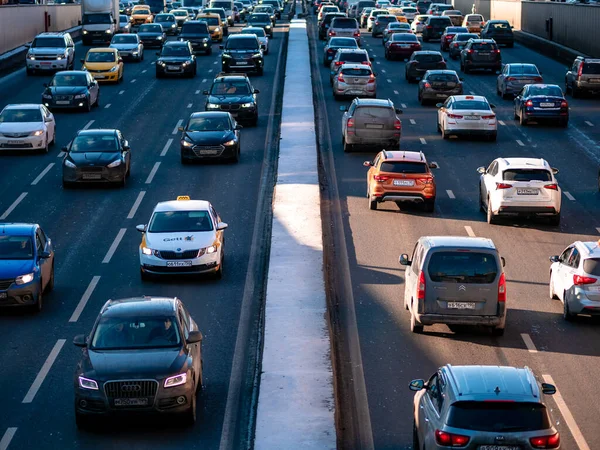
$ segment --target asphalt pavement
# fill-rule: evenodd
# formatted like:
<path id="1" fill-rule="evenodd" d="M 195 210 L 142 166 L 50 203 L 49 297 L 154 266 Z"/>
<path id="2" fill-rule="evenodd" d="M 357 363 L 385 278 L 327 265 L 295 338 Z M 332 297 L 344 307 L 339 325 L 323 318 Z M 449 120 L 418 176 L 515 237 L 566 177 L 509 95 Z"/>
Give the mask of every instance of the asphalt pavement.
<path id="1" fill-rule="evenodd" d="M 571 323 L 562 320 L 562 302 L 548 298 L 549 256 L 558 254 L 574 240 L 597 240 L 600 236 L 600 197 L 596 180 L 600 163 L 600 103 L 597 98 L 569 99 L 571 120 L 567 129 L 543 124 L 522 127 L 513 119 L 512 100 L 502 100 L 496 93 L 496 74 L 482 73 L 460 74 L 459 63 L 446 57 L 449 68 L 457 71 L 464 80 L 465 93 L 483 95 L 493 104 L 499 121 L 497 142 L 452 138 L 445 142 L 436 131 L 436 106 L 420 106 L 417 100 L 417 84 L 408 84 L 404 77 L 405 61 L 385 61 L 381 38 L 374 38 L 363 29 L 363 47 L 376 57 L 373 65 L 377 75 L 377 98 L 390 98 L 403 112 L 401 149 L 423 151 L 429 161 L 436 161 L 441 167 L 435 171 L 438 192 L 435 212 L 431 214 L 410 206 L 399 208 L 393 203 L 380 204 L 377 211 L 369 210 L 366 195 L 366 170 L 362 161 L 373 159 L 376 153 L 367 151 L 345 154 L 341 142 L 341 106 L 350 104 L 351 99 L 334 101 L 329 82 L 329 70 L 321 65 L 324 42 L 318 40 L 316 57 L 325 103 L 321 128 L 330 130 L 321 144 L 326 182 L 338 191 L 343 227 L 332 228 L 332 232 L 344 239 L 349 271 L 338 275 L 349 283 L 357 321 L 341 323 L 341 328 L 357 327 L 369 414 L 362 419 L 364 433 L 372 433 L 373 447 L 379 449 L 407 449 L 412 445 L 413 394 L 407 387 L 411 379 L 430 377 L 439 366 L 446 364 L 482 364 L 528 366 L 543 380 L 556 383 L 559 392 L 550 403 L 565 449 L 599 449 L 600 431 L 597 426 L 600 404 L 592 399 L 596 384 L 595 374 L 598 368 L 600 323 L 584 316 Z M 397 263 L 400 253 L 411 253 L 418 238 L 425 235 L 479 236 L 492 238 L 506 262 L 508 305 L 507 331 L 503 337 L 492 337 L 489 331 L 468 328 L 455 333 L 443 325 L 426 327 L 423 335 L 411 334 L 409 327 L 409 313 L 403 309 L 404 268 Z M 478 168 L 501 156 L 543 157 L 560 170 L 557 178 L 563 191 L 561 226 L 555 228 L 542 220 L 505 220 L 497 225 L 488 225 L 478 203 Z M 501 48 L 503 62 L 534 62 L 542 72 L 545 82 L 564 86 L 565 66 L 517 44 L 511 49 Z M 423 50 L 439 50 L 439 41 L 423 44 Z M 332 166 L 327 163 L 327 153 L 332 155 Z M 352 361 L 348 364 L 360 368 L 360 362 Z M 345 398 L 339 399 L 343 412 Z M 362 435 L 362 442 L 369 442 L 369 438 Z"/>
<path id="2" fill-rule="evenodd" d="M 194 111 L 204 111 L 204 94 L 221 67 L 219 45 L 214 43 L 212 56 L 198 55 L 198 75 L 193 79 L 155 79 L 155 49 L 146 49 L 143 63 L 126 62 L 124 83 L 100 86 L 100 106 L 89 113 L 54 111 L 57 125 L 57 143 L 47 155 L 1 154 L 0 159 L 3 175 L 0 185 L 0 216 L 4 221 L 41 223 L 56 248 L 56 282 L 54 291 L 44 297 L 44 309 L 38 314 L 12 310 L 1 312 L 0 379 L 0 448 L 20 449 L 95 448 L 220 448 L 240 448 L 245 444 L 232 440 L 238 436 L 222 435 L 224 419 L 232 414 L 226 411 L 242 298 L 254 294 L 245 292 L 248 260 L 267 249 L 252 247 L 254 226 L 266 155 L 277 150 L 270 143 L 279 126 L 277 88 L 283 81 L 283 72 L 276 68 L 285 50 L 287 21 L 280 20 L 276 28 L 262 78 L 251 74 L 251 82 L 259 91 L 259 125 L 241 130 L 241 158 L 239 164 L 221 163 L 181 165 L 177 127 Z M 141 295 L 177 296 L 183 300 L 204 334 L 204 390 L 198 423 L 190 430 L 157 420 L 151 427 L 109 422 L 95 432 L 80 432 L 75 425 L 73 406 L 73 374 L 81 351 L 71 344 L 74 335 L 89 333 L 99 310 L 106 300 Z M 211 201 L 229 227 L 226 232 L 227 254 L 223 280 L 183 279 L 142 282 L 139 273 L 138 247 L 141 237 L 134 226 L 147 222 L 156 202 L 175 199 L 180 194 Z M 119 128 L 130 143 L 132 155 L 131 177 L 125 188 L 85 186 L 66 190 L 61 186 L 62 149 L 81 128 Z M 47 75 L 27 77 L 22 70 L 0 80 L 0 109 L 9 103 L 40 103 L 43 84 L 51 78 Z M 84 57 L 87 47 L 76 45 L 76 61 Z M 241 408 L 251 413 L 250 402 Z"/>

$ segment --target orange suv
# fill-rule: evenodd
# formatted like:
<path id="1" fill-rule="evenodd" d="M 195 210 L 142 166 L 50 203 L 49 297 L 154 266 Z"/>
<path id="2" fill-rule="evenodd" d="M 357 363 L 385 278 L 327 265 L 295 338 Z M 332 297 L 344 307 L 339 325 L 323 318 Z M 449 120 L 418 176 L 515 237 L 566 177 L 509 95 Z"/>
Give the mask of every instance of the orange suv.
<path id="1" fill-rule="evenodd" d="M 377 154 L 373 161 L 365 161 L 364 166 L 369 168 L 367 175 L 367 193 L 370 210 L 376 210 L 379 202 L 395 201 L 400 207 L 400 202 L 422 203 L 426 212 L 433 212 L 436 198 L 436 187 L 435 178 L 431 170 L 438 167 L 435 162 L 428 163 L 422 152 L 408 151 L 388 151 L 384 150 Z"/>

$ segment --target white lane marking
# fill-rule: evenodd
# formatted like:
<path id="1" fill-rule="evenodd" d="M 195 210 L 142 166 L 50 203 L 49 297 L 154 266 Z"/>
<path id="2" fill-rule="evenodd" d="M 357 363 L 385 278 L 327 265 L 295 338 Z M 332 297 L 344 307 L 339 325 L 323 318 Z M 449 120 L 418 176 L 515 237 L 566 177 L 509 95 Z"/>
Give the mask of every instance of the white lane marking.
<path id="1" fill-rule="evenodd" d="M 576 443 L 580 450 L 591 450 L 575 421 L 574 418 L 557 388 L 556 392 L 553 396 L 554 401 L 555 401 Z M 543 374 L 542 377 L 546 383 L 552 384 L 556 386 L 552 376 L 548 374 Z"/>
<path id="2" fill-rule="evenodd" d="M 476 237 L 476 236 L 471 226 L 464 226 L 466 233 L 467 231 L 468 236 L 472 237 Z"/>
<path id="3" fill-rule="evenodd" d="M 475 92 L 473 91 L 469 91 L 469 94 L 474 95 L 475 95 Z"/>
<path id="4" fill-rule="evenodd" d="M 448 195 L 450 199 L 455 199 L 455 195 L 452 190 L 446 190 L 447 194 Z"/>
<path id="5" fill-rule="evenodd" d="M 393 91 L 395 95 L 399 95 L 399 92 L 396 90 Z"/>
<path id="6" fill-rule="evenodd" d="M 593 123 L 589 121 L 585 121 L 585 122 L 588 126 L 593 127 L 594 125 Z"/>
<path id="7" fill-rule="evenodd" d="M 109 263 L 111 259 L 118 247 L 124 235 L 127 230 L 126 228 L 121 228 L 117 234 L 107 253 L 102 261 L 103 265 Z"/>
<path id="8" fill-rule="evenodd" d="M 138 195 L 134 203 L 127 216 L 127 219 L 132 219 L 135 215 L 146 193 L 146 191 L 141 191 Z"/>
<path id="9" fill-rule="evenodd" d="M 143 72 L 141 73 L 145 73 L 148 71 L 145 69 L 141 71 Z"/>
<path id="10" fill-rule="evenodd" d="M 376 64 L 381 64 L 380 61 L 376 61 Z"/>
<path id="11" fill-rule="evenodd" d="M 66 341 L 65 339 L 59 339 L 55 344 L 50 353 L 36 377 L 34 381 L 23 400 L 22 403 L 27 404 L 32 402 L 34 398 L 42 384 L 45 378 L 49 372 L 53 364 Z"/>
<path id="12" fill-rule="evenodd" d="M 89 129 L 91 126 L 95 121 L 96 120 L 90 120 L 83 128 L 83 130 Z"/>
<path id="13" fill-rule="evenodd" d="M 161 163 L 160 162 L 156 162 L 149 175 L 145 182 L 145 184 L 150 184 L 152 181 Z"/>
<path id="14" fill-rule="evenodd" d="M 136 79 L 133 79 L 129 82 L 131 83 L 135 83 L 136 81 Z"/>
<path id="15" fill-rule="evenodd" d="M 192 107 L 192 103 L 189 103 L 187 106 L 187 108 L 191 108 Z"/>
<path id="16" fill-rule="evenodd" d="M 59 158 L 61 158 L 65 156 L 65 152 L 62 151 L 58 153 L 57 156 Z"/>
<path id="17" fill-rule="evenodd" d="M 383 73 L 386 73 L 386 70 L 385 69 L 381 69 L 382 74 Z"/>
<path id="18" fill-rule="evenodd" d="M 212 73 L 213 71 L 213 69 L 209 69 L 208 72 L 208 73 Z"/>
<path id="19" fill-rule="evenodd" d="M 173 141 L 173 140 L 171 137 L 166 143 L 163 149 L 160 154 L 161 157 L 165 156 L 169 149 Z"/>
<path id="20" fill-rule="evenodd" d="M 596 229 L 599 234 L 600 234 L 600 227 L 597 227 Z"/>
<path id="21" fill-rule="evenodd" d="M 200 90 L 196 90 L 195 93 L 196 95 L 200 94 Z"/>
<path id="22" fill-rule="evenodd" d="M 504 126 L 506 125 L 504 121 L 500 120 L 498 120 L 498 123 L 503 126 Z"/>
<path id="23" fill-rule="evenodd" d="M 119 92 L 119 95 L 125 94 L 123 93 L 126 91 L 122 90 Z"/>
<path id="24" fill-rule="evenodd" d="M 427 143 L 425 139 L 421 137 L 420 140 L 421 144 L 425 145 Z"/>
<path id="25" fill-rule="evenodd" d="M 416 121 L 414 119 L 410 119 L 410 123 L 413 125 L 416 125 Z"/>
<path id="26" fill-rule="evenodd" d="M 214 61 L 213 64 L 216 65 L 217 63 L 217 61 Z"/>
<path id="27" fill-rule="evenodd" d="M 56 163 L 50 163 L 31 183 L 31 185 L 37 185 L 42 178 L 50 171 L 55 164 Z"/>
<path id="28" fill-rule="evenodd" d="M 387 81 L 388 83 L 392 83 L 392 80 L 388 78 Z"/>
<path id="29" fill-rule="evenodd" d="M 1 440 L 0 441 L 0 450 L 7 450 L 9 445 L 15 434 L 17 430 L 17 427 L 9 427 L 4 434 Z"/>
<path id="30" fill-rule="evenodd" d="M 180 119 L 177 123 L 172 132 L 173 136 L 174 135 L 178 133 L 178 129 L 181 125 L 182 127 L 183 119 Z"/>
<path id="31" fill-rule="evenodd" d="M 569 200 L 574 201 L 575 201 L 575 198 L 567 191 L 563 191 L 564 194 Z"/>
<path id="32" fill-rule="evenodd" d="M 101 277 L 99 276 L 94 276 L 90 282 L 79 302 L 77 306 L 69 320 L 69 322 L 77 322 L 81 314 L 93 292 Z"/>
<path id="33" fill-rule="evenodd" d="M 19 195 L 19 196 L 0 217 L 0 220 L 3 220 L 7 218 L 10 214 L 18 205 L 27 195 L 29 193 L 25 192 L 24 192 Z"/>
<path id="34" fill-rule="evenodd" d="M 403 108 L 407 108 L 407 105 L 403 103 L 401 103 L 401 107 Z"/>
<path id="35" fill-rule="evenodd" d="M 438 167 L 436 168 L 439 169 L 442 167 L 439 165 L 440 164 L 434 161 L 432 161 L 432 164 L 434 164 Z"/>
<path id="36" fill-rule="evenodd" d="M 521 333 L 521 336 L 527 348 L 530 353 L 537 353 L 538 351 L 529 334 L 525 333 Z"/>
<path id="37" fill-rule="evenodd" d="M 208 79 L 202 79 L 201 83 L 205 83 L 207 80 Z"/>
<path id="38" fill-rule="evenodd" d="M 516 140 L 517 144 L 520 146 L 525 146 L 525 144 L 520 140 Z"/>
<path id="39" fill-rule="evenodd" d="M 155 61 L 151 63 L 151 65 L 155 65 L 157 63 Z"/>
<path id="40" fill-rule="evenodd" d="M 107 104 L 106 104 L 104 108 L 106 109 L 110 108 L 111 104 L 109 103 Z"/>

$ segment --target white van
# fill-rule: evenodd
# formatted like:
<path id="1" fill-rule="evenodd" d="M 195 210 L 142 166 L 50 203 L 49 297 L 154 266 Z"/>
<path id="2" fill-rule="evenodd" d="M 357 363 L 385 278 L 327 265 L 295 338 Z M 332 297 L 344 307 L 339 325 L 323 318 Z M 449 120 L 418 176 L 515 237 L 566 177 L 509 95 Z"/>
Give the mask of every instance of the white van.
<path id="1" fill-rule="evenodd" d="M 212 0 L 209 5 L 209 8 L 222 8 L 226 11 L 226 16 L 229 26 L 234 26 L 234 17 L 233 13 L 234 5 L 234 0 Z"/>

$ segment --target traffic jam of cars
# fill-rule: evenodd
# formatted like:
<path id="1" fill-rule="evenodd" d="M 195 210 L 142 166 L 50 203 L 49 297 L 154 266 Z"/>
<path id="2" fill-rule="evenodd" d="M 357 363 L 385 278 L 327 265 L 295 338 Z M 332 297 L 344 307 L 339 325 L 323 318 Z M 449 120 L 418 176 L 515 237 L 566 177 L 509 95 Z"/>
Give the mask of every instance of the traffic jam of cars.
<path id="1" fill-rule="evenodd" d="M 534 62 L 515 61 L 513 28 L 509 20 L 488 20 L 476 12 L 464 15 L 450 4 L 393 0 L 307 1 L 317 49 L 312 55 L 327 93 L 328 119 L 340 137 L 338 159 L 369 152 L 359 181 L 362 206 L 370 218 L 395 210 L 432 221 L 438 220 L 440 195 L 455 199 L 453 191 L 440 188 L 435 175 L 446 169 L 431 157 L 425 144 L 438 138 L 436 149 L 455 157 L 462 145 L 498 150 L 508 119 L 497 111 L 505 108 L 522 134 L 545 126 L 567 134 L 570 128 L 570 98 L 591 97 L 600 91 L 600 59 L 580 55 L 564 73 L 564 84 L 549 83 Z M 131 141 L 121 127 L 103 128 L 94 119 L 57 142 L 57 130 L 73 115 L 95 116 L 110 105 L 102 94 L 108 84 L 139 89 L 175 89 L 187 79 L 203 79 L 207 88 L 188 90 L 189 97 L 202 98 L 202 108 L 176 104 L 185 115 L 172 132 L 168 144 L 175 143 L 178 167 L 206 165 L 227 183 L 227 168 L 244 164 L 245 131 L 266 125 L 257 82 L 276 61 L 269 51 L 289 3 L 281 0 L 242 1 L 212 0 L 201 8 L 170 1 L 157 11 L 150 2 L 107 2 L 110 18 L 118 6 L 116 21 L 102 19 L 103 12 L 83 9 L 83 57 L 76 59 L 77 44 L 69 32 L 42 32 L 33 39 L 26 54 L 24 73 L 32 83 L 46 76 L 38 94 L 26 102 L 6 104 L 0 112 L 0 152 L 14 155 L 59 153 L 47 170 L 60 167 L 61 194 L 73 199 L 83 192 L 127 192 L 143 142 Z M 83 432 L 105 417 L 167 415 L 190 427 L 198 420 L 205 388 L 202 318 L 192 317 L 189 299 L 179 299 L 177 280 L 201 279 L 224 284 L 225 263 L 239 248 L 233 245 L 225 251 L 226 235 L 236 233 L 236 220 L 217 213 L 229 195 L 202 190 L 202 196 L 183 190 L 165 192 L 141 224 L 132 227 L 140 241 L 134 253 L 136 274 L 146 286 L 160 286 L 160 295 L 139 294 L 107 299 L 87 331 L 72 340 L 80 353 L 73 381 L 75 423 Z M 480 365 L 475 358 L 472 365 L 443 364 L 433 373 L 421 373 L 408 386 L 414 393 L 411 422 L 412 449 L 520 450 L 564 448 L 551 401 L 558 387 L 528 367 Z M 506 339 L 514 305 L 505 268 L 510 262 L 491 238 L 476 236 L 471 229 L 469 236 L 423 235 L 414 242 L 403 242 L 395 262 L 404 270 L 397 297 L 412 338 L 424 339 L 428 328 L 442 324 L 468 341 L 468 327 L 485 329 L 494 339 Z M 558 164 L 546 159 L 536 144 L 522 136 L 510 153 L 496 153 L 477 169 L 453 175 L 470 181 L 476 200 L 467 203 L 487 226 L 516 224 L 560 232 L 564 196 L 571 197 L 560 184 Z M 47 296 L 61 287 L 54 280 L 70 243 L 54 241 L 42 216 L 32 223 L 6 220 L 16 203 L 0 219 L 0 308 L 42 314 Z M 577 240 L 532 264 L 548 264 L 548 300 L 560 301 L 564 323 L 576 323 L 579 316 L 600 318 L 600 240 Z M 416 110 L 434 124 L 426 137 L 407 145 L 405 128 Z M 140 82 L 127 73 L 150 60 L 151 81 Z M 136 117 L 136 100 L 124 108 L 143 127 L 143 117 Z M 495 99 L 483 94 L 483 85 L 495 92 Z M 145 183 L 149 185 L 160 166 L 159 162 Z M 600 171 L 593 185 L 600 192 Z M 142 191 L 132 216 L 146 193 Z M 419 105 L 406 107 L 409 98 Z M 381 94 L 393 88 L 395 96 Z"/>

